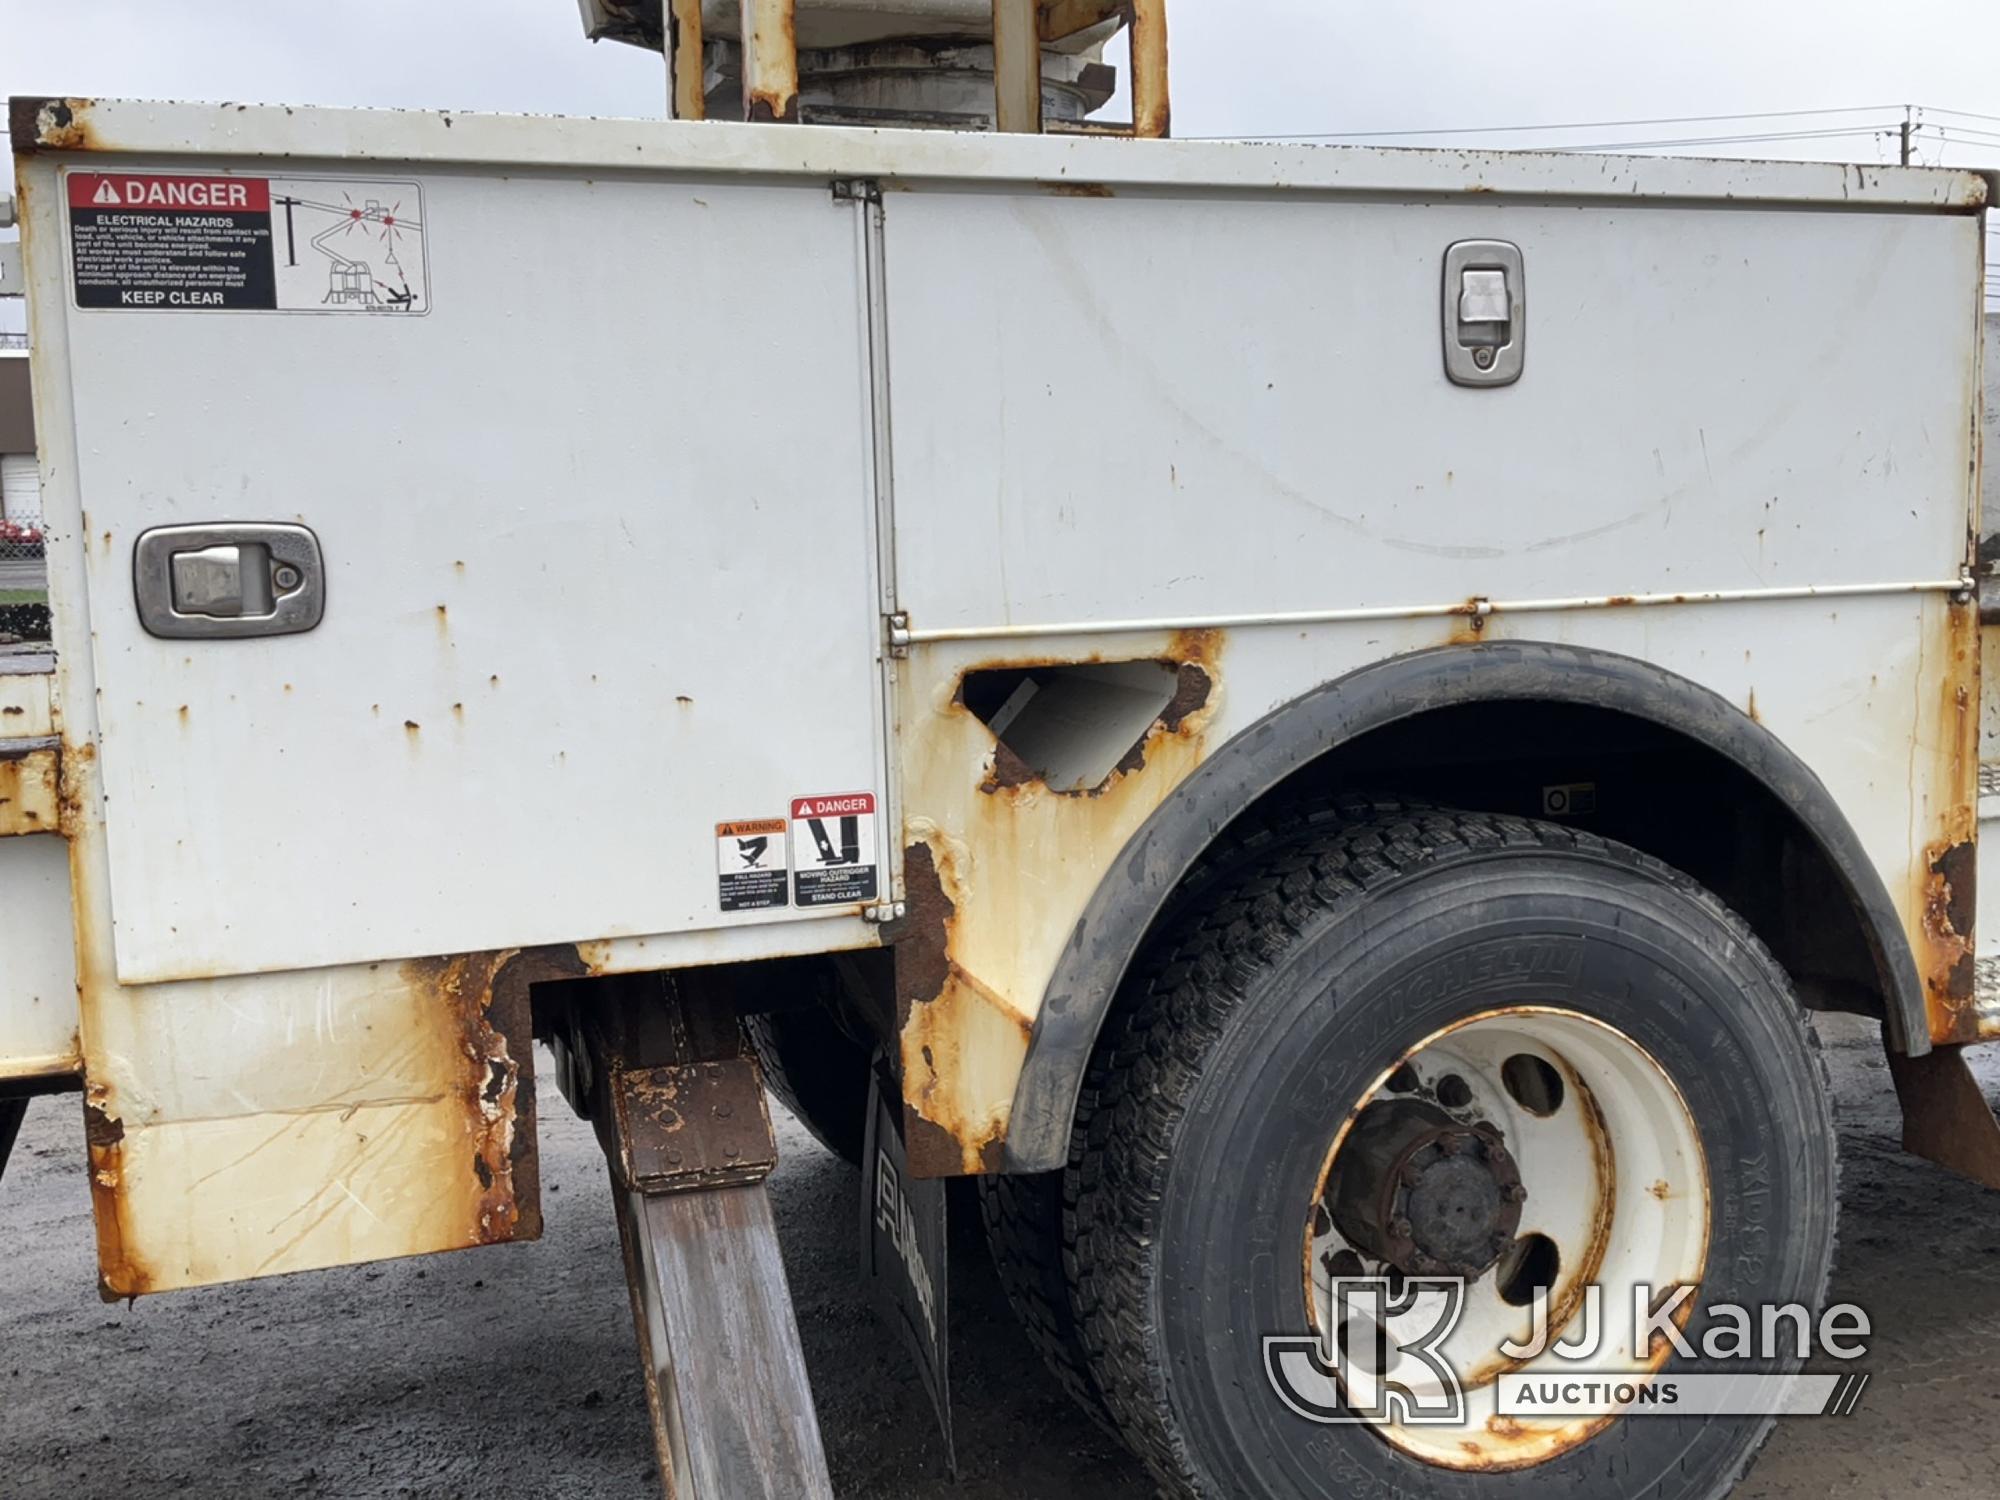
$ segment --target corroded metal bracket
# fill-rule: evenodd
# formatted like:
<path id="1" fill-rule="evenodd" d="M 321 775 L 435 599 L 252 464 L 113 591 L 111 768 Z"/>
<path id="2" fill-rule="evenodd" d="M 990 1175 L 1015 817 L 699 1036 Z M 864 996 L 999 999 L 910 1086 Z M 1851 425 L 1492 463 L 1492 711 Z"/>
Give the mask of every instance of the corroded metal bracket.
<path id="1" fill-rule="evenodd" d="M 614 1176 L 627 1191 L 649 1195 L 741 1186 L 762 1182 L 777 1164 L 777 1149 L 758 1065 L 751 1055 L 721 1060 L 620 1071 L 614 1079 L 611 1100 L 617 1154 L 611 1160 Z"/>
<path id="2" fill-rule="evenodd" d="M 60 742 L 51 737 L 42 739 L 0 740 L 0 836 L 58 832 L 60 824 Z"/>

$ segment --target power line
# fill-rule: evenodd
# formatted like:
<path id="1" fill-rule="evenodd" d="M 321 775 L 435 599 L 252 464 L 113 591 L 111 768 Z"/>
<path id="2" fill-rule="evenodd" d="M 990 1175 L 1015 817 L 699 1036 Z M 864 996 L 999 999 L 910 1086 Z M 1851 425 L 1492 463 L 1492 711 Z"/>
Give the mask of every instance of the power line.
<path id="1" fill-rule="evenodd" d="M 1333 141 L 1612 129 L 1757 120 L 1789 119 L 1831 115 L 1899 111 L 1907 107 L 1899 104 L 1877 104 L 1865 106 L 1598 121 L 1564 122 L 1528 125 L 1516 124 L 1478 127 L 1434 128 L 1388 131 L 1277 133 L 1240 132 L 1225 136 L 1192 136 L 1185 139 L 1229 140 L 1300 141 L 1326 140 Z"/>
<path id="2" fill-rule="evenodd" d="M 1575 144 L 1563 142 L 1561 150 L 1583 152 L 1670 148 L 1688 146 L 1760 143 L 1805 140 L 1822 140 L 1857 137 L 1882 137 L 1894 135 L 1898 126 L 1892 125 L 1811 131 L 1754 133 L 1738 135 L 1714 135 L 1666 139 Z"/>

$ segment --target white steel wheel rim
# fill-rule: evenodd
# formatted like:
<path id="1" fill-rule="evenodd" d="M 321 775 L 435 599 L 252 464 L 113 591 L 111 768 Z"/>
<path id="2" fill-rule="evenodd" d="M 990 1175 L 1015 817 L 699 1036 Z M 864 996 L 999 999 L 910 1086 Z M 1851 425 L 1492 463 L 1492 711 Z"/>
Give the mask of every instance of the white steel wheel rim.
<path id="1" fill-rule="evenodd" d="M 1552 1007 L 1514 1006 L 1478 1014 L 1426 1037 L 1384 1072 L 1347 1114 L 1326 1158 L 1306 1222 L 1306 1303 L 1316 1333 L 1332 1322 L 1331 1274 L 1384 1275 L 1396 1269 L 1358 1251 L 1321 1208 L 1337 1185 L 1343 1147 L 1361 1110 L 1378 1101 L 1414 1096 L 1467 1123 L 1497 1127 L 1526 1191 L 1514 1245 L 1538 1235 L 1553 1244 L 1557 1259 L 1552 1280 L 1522 1274 L 1524 1254 L 1509 1255 L 1467 1283 L 1463 1315 L 1438 1352 L 1455 1372 L 1465 1396 L 1464 1425 L 1436 1426 L 1370 1419 L 1367 1425 L 1397 1449 L 1443 1468 L 1489 1471 L 1543 1464 L 1587 1440 L 1617 1418 L 1502 1416 L 1497 1409 L 1497 1380 L 1508 1372 L 1649 1376 L 1663 1364 L 1670 1347 L 1660 1338 L 1635 1358 L 1633 1287 L 1642 1282 L 1658 1296 L 1678 1286 L 1699 1287 L 1709 1251 L 1710 1197 L 1707 1167 L 1694 1121 L 1677 1086 L 1651 1054 L 1622 1030 L 1587 1015 Z M 1386 1320 L 1391 1363 L 1382 1371 L 1350 1370 L 1348 1399 L 1357 1409 L 1374 1404 L 1374 1378 L 1400 1382 L 1420 1396 L 1438 1389 L 1438 1381 L 1421 1362 L 1393 1352 L 1434 1327 L 1443 1298 L 1427 1294 L 1403 1315 Z M 1547 1303 L 1551 1343 L 1581 1331 L 1588 1283 L 1601 1287 L 1600 1342 L 1588 1360 L 1563 1359 L 1552 1350 L 1519 1362 L 1498 1353 L 1502 1341 L 1528 1339 L 1538 1303 Z M 1561 1100 L 1544 1114 L 1550 1096 L 1531 1085 L 1539 1070 L 1516 1063 L 1510 1087 L 1508 1061 L 1526 1056 L 1555 1071 Z M 1536 1245 L 1532 1265 L 1547 1269 L 1547 1251 Z M 1525 1305 L 1507 1299 L 1538 1283 Z"/>

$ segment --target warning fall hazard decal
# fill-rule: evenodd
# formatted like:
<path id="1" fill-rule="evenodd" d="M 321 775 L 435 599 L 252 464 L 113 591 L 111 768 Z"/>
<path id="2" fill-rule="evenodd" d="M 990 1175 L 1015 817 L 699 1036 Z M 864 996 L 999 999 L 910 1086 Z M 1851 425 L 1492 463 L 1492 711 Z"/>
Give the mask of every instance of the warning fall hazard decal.
<path id="1" fill-rule="evenodd" d="M 423 314 L 430 307 L 421 190 L 411 181 L 70 171 L 67 176 L 72 282 L 76 306 L 91 309 Z"/>
<path id="2" fill-rule="evenodd" d="M 787 905 L 789 874 L 787 859 L 786 821 L 782 818 L 740 820 L 716 824 L 716 845 L 720 908 L 724 911 L 761 910 Z"/>

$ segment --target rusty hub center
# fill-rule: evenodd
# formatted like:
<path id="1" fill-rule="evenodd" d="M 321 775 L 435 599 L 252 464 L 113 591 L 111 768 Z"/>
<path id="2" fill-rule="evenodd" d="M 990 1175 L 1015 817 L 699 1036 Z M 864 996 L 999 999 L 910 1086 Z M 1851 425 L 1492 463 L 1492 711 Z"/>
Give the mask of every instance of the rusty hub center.
<path id="1" fill-rule="evenodd" d="M 1518 1169 L 1492 1124 L 1465 1125 L 1434 1105 L 1412 1099 L 1371 1103 L 1357 1119 L 1337 1159 L 1328 1205 L 1338 1229 L 1354 1248 L 1408 1274 L 1476 1278 L 1492 1266 L 1514 1240 L 1526 1196 Z"/>

